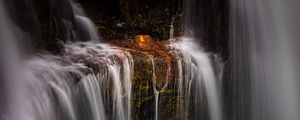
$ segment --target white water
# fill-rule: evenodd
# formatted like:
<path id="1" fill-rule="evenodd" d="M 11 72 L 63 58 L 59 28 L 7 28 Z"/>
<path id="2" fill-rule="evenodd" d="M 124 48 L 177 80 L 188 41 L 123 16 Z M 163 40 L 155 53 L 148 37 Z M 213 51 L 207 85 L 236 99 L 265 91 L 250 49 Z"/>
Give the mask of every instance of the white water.
<path id="1" fill-rule="evenodd" d="M 113 99 L 113 108 L 106 108 L 114 110 L 112 115 L 114 119 L 119 120 L 126 120 L 130 119 L 131 111 L 131 83 L 132 78 L 133 74 L 133 61 L 131 56 L 128 52 L 124 51 L 117 50 L 117 49 L 104 44 L 84 43 L 80 43 L 68 46 L 67 49 L 68 53 L 71 53 L 70 56 L 84 55 L 87 59 L 94 63 L 98 63 L 100 71 L 97 75 L 100 80 L 102 80 L 101 83 L 102 84 L 100 88 L 104 90 L 115 89 L 112 91 L 102 91 L 105 92 L 113 92 L 107 94 L 112 96 L 112 98 L 105 98 L 104 96 L 104 102 L 108 103 L 111 101 L 105 101 L 106 100 Z M 122 63 L 118 65 L 118 58 Z M 110 84 L 112 84 L 112 88 L 109 87 Z M 102 64 L 105 64 L 104 69 Z M 81 47 L 85 45 L 87 47 Z"/>
<path id="2" fill-rule="evenodd" d="M 100 78 L 100 76 L 88 75 L 82 81 L 83 86 L 85 90 L 90 104 L 89 105 L 91 108 L 92 113 L 93 117 L 92 120 L 105 120 L 106 118 L 106 116 L 103 102 L 102 97 L 101 83 L 99 80 Z"/>
<path id="3" fill-rule="evenodd" d="M 159 120 L 159 92 L 160 91 L 156 90 L 155 86 L 153 89 L 154 89 L 154 93 L 155 103 L 155 118 L 154 116 L 155 120 Z"/>
<path id="4" fill-rule="evenodd" d="M 171 20 L 170 28 L 169 37 L 170 40 L 174 39 L 174 24 L 175 20 L 174 16 Z"/>
<path id="5" fill-rule="evenodd" d="M 98 35 L 98 32 L 93 22 L 87 17 L 86 16 L 86 15 L 83 9 L 80 4 L 75 3 L 71 1 L 72 6 L 74 11 L 75 16 L 75 20 L 77 24 L 78 29 L 79 29 L 81 30 L 77 32 L 84 32 L 85 34 L 89 34 L 86 36 L 83 37 L 87 37 L 85 41 L 99 41 L 100 39 Z M 79 34 L 83 34 L 84 33 L 79 33 Z"/>
<path id="6" fill-rule="evenodd" d="M 83 16 L 77 15 L 75 15 L 75 18 L 78 23 L 78 25 L 82 27 L 83 31 L 86 31 L 88 34 L 88 38 L 89 36 L 90 40 L 97 41 L 99 40 L 99 38 L 97 34 L 97 31 L 91 20 Z"/>
<path id="7" fill-rule="evenodd" d="M 28 91 L 24 92 L 26 96 L 25 100 L 28 100 L 29 105 L 27 105 L 23 114 L 28 115 L 28 119 L 39 120 L 37 119 L 55 120 L 66 119 L 75 120 L 82 119 L 105 120 L 107 115 L 111 115 L 116 120 L 128 120 L 130 117 L 130 100 L 131 86 L 130 82 L 133 71 L 132 72 L 133 63 L 130 54 L 117 50 L 106 45 L 101 44 L 81 43 L 86 45 L 87 47 L 79 48 L 78 44 L 67 46 L 68 53 L 64 58 L 52 56 L 45 56 L 41 58 L 36 58 L 28 61 L 22 73 L 25 73 L 25 77 L 26 84 L 24 85 Z M 92 56 L 96 54 L 99 56 L 103 56 L 96 59 L 98 63 L 104 64 L 102 72 L 97 74 L 91 73 L 88 74 L 83 71 L 92 72 L 89 68 L 79 63 L 73 63 L 68 57 L 68 55 L 83 55 Z M 111 98 L 106 98 L 103 94 L 107 89 L 111 89 L 108 85 L 112 84 L 113 90 Z M 112 108 L 105 108 L 104 102 L 108 103 L 107 99 L 113 99 Z M 115 59 L 109 58 L 113 56 L 123 60 L 119 65 Z M 105 112 L 105 109 L 113 109 L 112 114 Z M 94 51 L 95 53 L 89 55 L 88 51 Z M 124 97 L 125 94 L 128 97 Z M 85 111 L 91 111 L 89 112 L 83 112 Z"/>
<path id="8" fill-rule="evenodd" d="M 158 115 L 159 116 L 158 114 L 159 110 L 159 92 L 161 91 L 157 90 L 155 83 L 156 85 L 156 76 L 155 63 L 152 57 L 150 55 L 149 58 L 151 60 L 152 68 L 152 76 L 153 86 L 152 84 L 153 88 L 154 95 L 155 103 L 154 101 L 155 107 L 155 111 L 154 116 L 155 114 L 154 119 L 157 120 L 159 119 Z"/>
<path id="9" fill-rule="evenodd" d="M 201 91 L 201 84 L 203 84 L 205 92 L 206 92 L 209 109 L 209 116 L 211 120 L 222 120 L 223 118 L 222 114 L 222 109 L 220 85 L 218 84 L 216 76 L 213 69 L 212 64 L 210 60 L 208 55 L 201 50 L 194 41 L 193 38 L 187 38 L 183 37 L 181 41 L 171 44 L 170 47 L 174 48 L 181 51 L 183 55 L 183 60 L 185 60 L 186 67 L 185 76 L 189 76 L 185 78 L 191 78 L 191 82 L 192 80 L 196 85 L 197 91 Z M 187 82 L 187 94 L 189 94 L 190 88 L 191 87 L 189 82 Z M 199 92 L 194 92 L 197 94 L 194 96 L 200 97 Z M 179 86 L 183 86 L 180 80 L 179 82 Z M 181 91 L 182 93 L 182 90 L 178 90 Z M 181 68 L 183 67 L 178 67 Z M 185 79 L 188 80 L 190 79 Z"/>
<path id="10" fill-rule="evenodd" d="M 20 74 L 16 74 L 15 72 L 19 72 L 19 68 L 21 63 L 20 59 L 20 55 L 19 46 L 17 45 L 19 34 L 18 32 L 20 32 L 18 27 L 11 23 L 10 17 L 7 13 L 4 5 L 2 0 L 0 0 L 0 55 L 0 78 L 1 90 L 0 94 L 1 94 L 0 102 L 10 101 L 12 103 L 9 105 L 1 105 L 0 108 L 1 112 L 6 111 L 5 113 L 0 113 L 0 119 L 7 119 L 11 116 L 15 116 L 12 118 L 17 119 L 24 118 L 24 120 L 28 119 L 28 115 L 26 115 L 23 111 L 26 109 L 22 109 L 24 101 L 23 86 L 22 88 L 23 81 L 20 80 L 21 76 Z M 20 114 L 15 114 L 17 112 Z"/>
<path id="11" fill-rule="evenodd" d="M 64 56 L 59 56 L 43 55 L 26 60 L 22 60 L 22 64 L 18 64 L 20 59 L 17 50 L 15 34 L 19 34 L 9 28 L 15 27 L 6 20 L 8 17 L 1 13 L 0 23 L 4 25 L 5 30 L 1 30 L 1 46 L 1 51 L 5 52 L 9 51 L 9 53 L 1 54 L 1 58 L 5 58 L 5 60 L 1 60 L 1 64 L 3 64 L 6 72 L 5 82 L 7 82 L 9 101 L 7 113 L 1 113 L 1 119 L 10 120 L 97 120 L 105 120 L 108 114 L 116 120 L 129 120 L 131 112 L 130 97 L 131 99 L 131 81 L 133 73 L 133 61 L 129 53 L 118 50 L 106 44 L 84 43 L 72 43 L 66 45 L 66 51 Z M 94 58 L 92 62 L 103 66 L 99 66 L 101 73 L 95 73 L 89 68 L 78 61 L 74 62 L 71 55 L 81 55 L 87 58 Z M 112 96 L 104 96 L 105 92 L 110 89 L 109 83 L 112 82 L 112 87 L 117 90 L 112 92 Z M 105 108 L 104 102 L 109 103 L 113 99 L 113 108 Z M 93 36 L 97 36 L 96 32 L 87 31 Z M 112 113 L 106 113 L 108 109 L 113 109 Z M 118 63 L 116 59 L 121 59 L 123 63 Z M 88 24 L 82 24 L 85 26 L 90 27 Z M 4 8 L 0 5 L 0 9 Z M 4 12 L 2 9 L 0 12 Z"/>
<path id="12" fill-rule="evenodd" d="M 239 89 L 237 92 L 249 89 L 249 99 L 245 100 L 239 100 L 240 103 L 251 104 L 250 108 L 245 107 L 240 109 L 250 109 L 249 116 L 247 119 L 256 120 L 300 120 L 300 112 L 299 77 L 299 42 L 300 18 L 299 9 L 300 2 L 297 0 L 254 0 L 250 1 L 246 0 L 230 0 L 231 10 L 231 24 L 232 30 L 231 37 L 232 41 L 233 71 L 235 74 L 233 78 L 236 81 L 247 82 L 247 88 Z"/>
<path id="13" fill-rule="evenodd" d="M 79 5 L 73 3 L 72 5 L 75 12 L 75 19 L 84 32 L 88 34 L 89 40 L 94 42 L 78 42 L 65 44 L 65 50 L 63 55 L 50 55 L 44 54 L 37 56 L 32 56 L 25 59 L 21 59 L 16 44 L 17 38 L 13 37 L 22 34 L 15 31 L 16 27 L 8 22 L 9 18 L 2 9 L 3 8 L 0 4 L 0 23 L 5 27 L 1 27 L 1 51 L 9 52 L 3 55 L 5 59 L 3 63 L 6 76 L 5 77 L 8 85 L 9 97 L 8 112 L 3 116 L 8 120 L 104 120 L 108 119 L 119 120 L 128 120 L 133 118 L 135 114 L 131 112 L 132 110 L 132 86 L 134 62 L 130 53 L 119 49 L 110 45 L 96 42 L 99 38 L 94 25 L 85 15 Z M 191 38 L 183 38 L 180 42 L 173 43 L 171 46 L 176 51 L 180 51 L 184 56 L 178 58 L 178 86 L 179 98 L 177 105 L 178 113 L 184 115 L 181 119 L 188 119 L 189 114 L 189 109 L 199 105 L 190 106 L 190 102 L 196 103 L 200 101 L 192 101 L 191 96 L 196 96 L 196 100 L 203 99 L 199 91 L 203 90 L 201 87 L 203 83 L 209 105 L 210 120 L 222 120 L 221 102 L 219 87 L 208 55 L 201 50 L 192 42 Z M 157 120 L 161 119 L 160 109 L 162 106 L 160 103 L 160 91 L 166 89 L 169 84 L 165 84 L 162 89 L 158 90 L 155 85 L 156 80 L 155 63 L 152 57 L 150 56 L 152 64 L 153 83 L 155 111 L 153 119 Z M 174 30 L 173 27 L 170 31 L 170 37 L 173 38 Z M 166 79 L 169 79 L 170 70 L 168 70 Z M 192 88 L 192 84 L 196 84 L 196 88 Z M 68 26 L 71 30 L 76 27 Z M 202 111 L 197 111 L 195 114 Z"/>

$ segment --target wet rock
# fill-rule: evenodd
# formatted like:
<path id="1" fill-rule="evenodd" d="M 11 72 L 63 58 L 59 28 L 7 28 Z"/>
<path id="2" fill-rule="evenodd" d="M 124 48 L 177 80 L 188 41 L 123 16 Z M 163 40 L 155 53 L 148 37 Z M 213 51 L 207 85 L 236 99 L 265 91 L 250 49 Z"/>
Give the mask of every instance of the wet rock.
<path id="1" fill-rule="evenodd" d="M 174 120 L 179 119 L 182 114 L 176 115 L 177 111 L 177 105 L 178 99 L 182 99 L 184 98 L 179 98 L 177 88 L 178 69 L 177 60 L 182 58 L 181 52 L 174 52 L 172 49 L 172 53 L 168 48 L 167 49 L 165 44 L 158 42 L 152 38 L 148 35 L 137 35 L 134 40 L 116 41 L 111 44 L 119 46 L 123 50 L 128 51 L 131 53 L 134 60 L 134 76 L 132 82 L 132 115 L 134 120 L 141 120 L 139 119 L 148 120 L 152 120 L 155 115 L 155 99 L 154 92 L 157 91 L 159 92 L 158 112 L 159 112 L 158 116 L 162 119 Z"/>
<path id="2" fill-rule="evenodd" d="M 44 1 L 38 0 L 33 0 L 36 11 L 37 17 L 40 25 L 40 29 L 42 32 L 42 39 L 39 44 L 41 45 L 41 49 L 45 49 L 52 52 L 57 53 L 61 53 L 62 51 L 62 45 L 59 43 L 64 43 L 67 41 L 72 40 L 72 29 L 74 29 L 74 13 L 71 4 L 68 0 L 42 0 Z"/>
<path id="3" fill-rule="evenodd" d="M 182 52 L 175 50 L 171 50 L 163 43 L 150 37 L 149 35 L 139 35 L 134 38 L 136 39 L 131 39 L 120 41 L 111 41 L 109 48 L 113 49 L 116 51 L 129 52 L 133 61 L 133 77 L 130 81 L 132 85 L 131 92 L 131 115 L 132 119 L 137 120 L 143 119 L 144 120 L 152 120 L 155 115 L 156 104 L 158 105 L 159 118 L 171 120 L 181 119 L 182 116 L 190 118 L 192 116 L 187 116 L 185 112 L 181 114 L 178 113 L 178 101 L 186 99 L 178 95 L 178 77 L 179 70 L 177 61 L 182 59 Z M 70 57 L 70 59 L 76 63 L 82 63 L 92 70 L 95 74 L 107 71 L 107 65 L 112 64 L 102 60 L 112 60 L 113 64 L 117 64 L 121 66 L 123 61 L 122 56 L 119 56 L 112 53 L 105 53 L 105 49 L 92 43 L 83 43 L 72 47 L 73 50 L 66 50 L 65 55 Z M 110 93 L 114 90 L 113 84 L 107 84 L 105 94 L 107 98 L 114 97 Z M 109 119 L 113 119 L 111 108 L 105 111 L 108 113 L 107 118 Z M 113 104 L 111 100 L 107 100 L 105 105 L 109 106 Z M 155 102 L 155 92 L 158 92 L 158 103 Z"/>
<path id="4" fill-rule="evenodd" d="M 22 46 L 25 46 L 24 50 L 30 52 L 34 52 L 32 53 L 39 52 L 45 50 L 49 52 L 56 53 L 61 53 L 63 45 L 60 43 L 65 43 L 66 41 L 70 41 L 74 40 L 74 36 L 72 34 L 72 30 L 76 29 L 72 6 L 69 0 L 5 0 L 5 4 L 7 5 L 8 13 L 12 19 L 13 22 L 19 30 L 23 35 L 22 41 L 19 41 Z"/>
<path id="5" fill-rule="evenodd" d="M 171 64 L 172 56 L 167 49 L 162 43 L 158 42 L 152 38 L 148 35 L 137 35 L 134 40 L 128 40 L 115 43 L 112 43 L 120 47 L 120 49 L 130 52 L 132 55 L 134 60 L 135 72 L 135 77 L 133 81 L 145 81 L 150 82 L 146 84 L 154 84 L 157 89 L 161 89 L 170 81 L 171 77 Z"/>

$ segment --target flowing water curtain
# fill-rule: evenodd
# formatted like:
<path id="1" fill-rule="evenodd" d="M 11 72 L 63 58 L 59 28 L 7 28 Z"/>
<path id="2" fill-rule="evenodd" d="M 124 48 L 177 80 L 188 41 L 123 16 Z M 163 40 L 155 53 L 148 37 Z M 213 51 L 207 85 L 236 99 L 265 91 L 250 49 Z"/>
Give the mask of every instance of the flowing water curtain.
<path id="1" fill-rule="evenodd" d="M 131 71 L 133 63 L 132 59 L 129 53 L 124 52 L 112 49 L 106 45 L 104 49 L 109 50 L 107 53 L 112 56 L 116 56 L 123 60 L 123 65 L 112 59 L 103 57 L 105 63 L 109 69 L 108 73 L 110 77 L 106 77 L 99 73 L 96 78 L 95 74 L 86 75 L 86 71 L 91 72 L 89 68 L 83 65 L 83 63 L 79 64 L 71 61 L 68 56 L 54 56 L 42 55 L 43 57 L 22 61 L 27 64 L 21 66 L 22 70 L 12 70 L 10 73 L 18 72 L 18 76 L 23 76 L 23 82 L 20 83 L 21 77 L 13 77 L 14 81 L 8 84 L 10 86 L 15 86 L 11 88 L 21 87 L 19 88 L 8 91 L 15 92 L 18 94 L 12 94 L 10 104 L 14 104 L 19 105 L 23 103 L 25 105 L 18 106 L 19 110 L 15 110 L 13 106 L 9 106 L 9 113 L 2 115 L 10 119 L 45 119 L 49 120 L 58 119 L 70 119 L 74 120 L 81 119 L 106 119 L 101 101 L 102 98 L 101 93 L 102 91 L 98 85 L 94 86 L 88 83 L 102 82 L 102 81 L 109 81 L 111 76 L 114 80 L 114 87 L 120 89 L 114 93 L 114 98 L 116 106 L 114 110 L 123 110 L 115 112 L 118 117 L 114 119 L 130 119 L 130 93 L 131 85 L 130 80 L 133 72 Z M 124 87 L 127 99 L 123 98 L 123 94 L 121 86 L 121 79 L 123 79 L 125 87 Z M 82 101 L 86 101 L 84 106 L 90 102 L 91 106 L 96 106 L 96 108 L 82 107 Z M 0 40 L 4 45 L 11 45 L 5 42 L 9 37 L 11 42 L 11 36 L 9 36 Z M 75 87 L 78 81 L 83 82 L 84 89 Z M 81 98 L 75 93 L 77 88 L 77 91 L 88 91 L 78 94 L 88 98 Z M 93 112 L 92 118 L 88 113 L 83 112 L 82 109 Z M 10 57 L 6 57 L 11 62 L 19 59 Z M 7 67 L 6 71 L 18 64 L 18 63 Z M 96 48 L 90 48 L 93 49 L 100 49 L 101 45 L 96 46 Z M 102 52 L 106 50 L 102 49 L 95 52 Z M 5 15 L 1 20 L 8 19 Z M 18 56 L 17 54 L 13 53 L 9 55 Z M 12 28 L 12 26 L 8 26 L 5 28 Z M 7 36 L 15 32 L 10 32 Z M 12 79 L 12 75 L 7 78 Z M 8 50 L 11 52 L 16 50 Z M 128 104 L 124 105 L 125 101 Z M 94 91 L 90 89 L 97 89 Z M 96 100 L 98 101 L 92 104 Z M 10 47 L 11 49 L 15 47 Z M 22 95 L 18 93 L 22 93 Z"/>
<path id="2" fill-rule="evenodd" d="M 15 119 L 24 118 L 26 119 L 30 117 L 21 111 L 25 110 L 24 106 L 24 87 L 21 85 L 25 83 L 21 78 L 21 72 L 19 68 L 21 67 L 21 63 L 20 52 L 18 44 L 19 40 L 17 36 L 22 36 L 22 33 L 20 32 L 18 27 L 14 25 L 10 18 L 11 17 L 5 5 L 3 0 L 0 0 L 0 26 L 1 24 L 0 33 L 0 56 L 1 54 L 0 61 L 0 67 L 1 67 L 0 71 L 1 97 L 0 101 L 1 106 L 0 111 L 0 119 Z M 15 112 L 19 112 L 22 114 L 15 114 Z"/>
<path id="3" fill-rule="evenodd" d="M 231 0 L 231 25 L 232 29 L 231 38 L 232 55 L 233 59 L 232 63 L 232 80 L 236 82 L 240 87 L 234 90 L 239 94 L 235 94 L 237 105 L 233 111 L 238 112 L 238 119 L 255 120 L 281 120 L 285 119 L 292 120 L 296 120 L 300 119 L 299 114 L 300 109 L 299 100 L 299 90 L 297 78 L 299 77 L 298 73 L 296 70 L 297 60 L 299 60 L 299 54 L 294 52 L 298 48 L 293 44 L 298 44 L 299 34 L 294 31 L 299 31 L 299 23 L 295 21 L 300 19 L 299 12 L 299 7 L 295 6 L 300 4 L 299 1 L 289 0 L 284 1 L 280 0 L 256 0 L 252 1 L 242 0 Z M 241 114 L 239 114 L 238 110 L 242 110 Z"/>
<path id="4" fill-rule="evenodd" d="M 12 111 L 13 115 L 17 115 L 16 118 L 33 119 L 59 120 L 64 119 L 76 120 L 87 119 L 106 119 L 125 120 L 131 118 L 131 82 L 133 74 L 133 61 L 131 55 L 127 52 L 105 44 L 98 44 L 90 42 L 82 43 L 78 42 L 65 45 L 65 50 L 63 56 L 56 56 L 42 55 L 26 60 L 21 60 L 25 63 L 18 72 L 21 77 L 17 77 L 15 82 L 12 83 L 13 86 L 21 85 L 20 89 L 17 89 L 19 93 L 13 98 L 17 104 L 26 103 L 19 107 L 19 111 Z M 175 48 L 181 51 L 184 55 L 183 59 L 178 61 L 178 68 L 182 70 L 178 79 L 180 95 L 186 97 L 185 103 L 180 102 L 178 106 L 185 106 L 185 108 L 177 108 L 182 111 L 193 108 L 199 109 L 198 105 L 203 103 L 203 101 L 208 101 L 210 119 L 217 120 L 221 120 L 221 106 L 217 84 L 208 55 L 203 52 L 188 39 L 183 39 L 183 42 L 176 43 Z M 77 18 L 80 24 L 84 27 L 83 31 L 89 33 L 91 40 L 96 33 L 92 27 L 91 22 L 81 14 L 75 12 L 74 15 L 79 15 Z M 155 114 L 154 119 L 159 119 L 159 97 L 160 93 L 156 90 L 155 99 Z M 63 19 L 63 27 L 67 28 L 69 37 L 74 36 L 73 24 Z M 155 82 L 155 64 L 152 58 L 153 70 L 153 82 Z M 208 98 L 202 96 L 204 89 Z M 204 111 L 195 111 L 194 115 Z M 8 58 L 14 60 L 18 60 L 18 58 Z M 16 72 L 14 68 L 10 73 Z M 192 106 L 190 105 L 194 103 L 200 103 Z M 54 22 L 60 21 L 55 18 Z M 17 54 L 13 53 L 13 55 L 20 56 Z M 13 26 L 7 26 L 8 29 Z M 73 7 L 77 9 L 73 3 Z M 186 120 L 188 115 L 185 115 Z M 181 80 L 188 79 L 185 81 Z"/>
<path id="5" fill-rule="evenodd" d="M 72 6 L 74 12 L 76 27 L 77 27 L 76 32 L 77 40 L 80 41 L 92 41 L 99 42 L 100 40 L 100 38 L 98 32 L 96 28 L 96 26 L 87 16 L 82 7 L 79 3 L 76 3 L 71 0 L 70 1 L 70 2 Z"/>
<path id="6" fill-rule="evenodd" d="M 183 58 L 185 62 L 185 67 L 186 71 L 184 71 L 189 77 L 184 81 L 188 81 L 186 94 L 188 94 L 187 100 L 185 100 L 187 103 L 188 109 L 192 109 L 193 117 L 195 119 L 223 120 L 223 107 L 221 89 L 221 83 L 218 76 L 215 72 L 213 67 L 213 63 L 208 54 L 204 52 L 199 43 L 202 42 L 200 38 L 205 38 L 203 34 L 201 33 L 201 29 L 205 29 L 204 24 L 206 18 L 200 18 L 203 17 L 211 17 L 209 16 L 205 16 L 205 12 L 209 12 L 201 8 L 200 5 L 203 5 L 207 2 L 198 0 L 184 0 L 183 3 L 183 10 L 184 14 L 182 23 L 182 27 L 184 34 L 180 41 L 171 45 L 173 47 L 179 50 L 183 53 Z M 179 81 L 179 89 L 183 82 Z"/>
<path id="7" fill-rule="evenodd" d="M 1 100 L 1 104 L 7 104 L 2 108 L 7 108 L 3 114 L 1 106 L 1 118 L 6 119 L 43 119 L 47 120 L 62 119 L 68 119 L 77 120 L 80 114 L 76 114 L 78 109 L 76 103 L 73 91 L 76 87 L 76 82 L 85 77 L 84 73 L 80 70 L 84 70 L 88 68 L 80 64 L 74 63 L 61 56 L 54 56 L 42 55 L 42 57 L 25 60 L 21 59 L 18 49 L 19 48 L 17 42 L 23 41 L 24 38 L 19 38 L 15 36 L 23 36 L 21 29 L 10 21 L 9 16 L 4 7 L 2 1 L 0 7 L 1 11 L 0 23 L 3 29 L 0 30 L 1 38 L 1 71 L 5 71 L 6 73 L 1 74 L 1 82 L 3 79 L 3 84 L 7 89 L 2 91 L 9 91 L 2 94 L 6 101 Z M 95 32 L 88 31 L 93 35 Z"/>
<path id="8" fill-rule="evenodd" d="M 44 119 L 49 120 L 58 119 L 56 120 L 67 119 L 73 120 L 86 119 L 103 120 L 107 117 L 111 117 L 111 119 L 120 120 L 125 120 L 130 119 L 131 82 L 133 63 L 131 56 L 129 53 L 113 49 L 103 49 L 99 50 L 94 44 L 88 44 L 91 45 L 88 49 L 98 49 L 98 55 L 106 55 L 97 59 L 106 67 L 100 70 L 103 72 L 95 73 L 89 68 L 81 63 L 75 63 L 68 57 L 48 56 L 44 56 L 40 58 L 35 58 L 27 61 L 22 73 L 25 77 L 25 82 L 24 86 L 28 91 L 22 92 L 26 95 L 22 102 L 27 104 L 24 108 L 25 111 L 16 112 L 13 114 L 22 114 L 26 115 L 28 119 Z M 111 114 L 105 110 L 113 109 Z M 119 63 L 116 59 L 122 59 L 123 61 Z M 114 59 L 109 57 L 116 56 L 118 58 Z M 105 100 L 113 100 L 111 105 L 109 105 L 110 101 Z M 108 96 L 102 96 L 107 92 L 108 92 Z M 82 52 L 81 54 L 90 55 L 87 53 Z M 111 89 L 115 89 L 112 92 Z M 109 106 L 103 104 L 105 103 Z"/>
<path id="9" fill-rule="evenodd" d="M 183 60 L 185 61 L 184 66 L 185 70 L 184 73 L 186 74 L 180 73 L 185 76 L 185 86 L 181 86 L 183 85 L 182 81 L 178 81 L 179 85 L 178 84 L 179 94 L 183 92 L 182 87 L 184 87 L 187 98 L 185 100 L 188 109 L 195 108 L 192 118 L 197 119 L 208 119 L 203 117 L 201 113 L 205 112 L 205 109 L 201 108 L 201 104 L 206 104 L 205 101 L 207 101 L 208 112 L 209 116 L 208 118 L 212 120 L 223 120 L 223 113 L 221 94 L 220 87 L 221 87 L 214 72 L 211 61 L 207 53 L 205 53 L 194 43 L 193 38 L 187 38 L 183 37 L 181 41 L 171 44 L 171 48 L 172 47 L 182 52 L 183 56 Z M 192 101 L 192 104 L 188 103 Z M 190 99 L 193 98 L 194 100 Z"/>
<path id="10" fill-rule="evenodd" d="M 71 57 L 81 55 L 88 59 L 87 64 L 91 63 L 93 67 L 95 66 L 100 68 L 92 68 L 97 71 L 93 74 L 96 74 L 99 85 L 96 89 L 99 89 L 99 93 L 103 100 L 106 117 L 109 119 L 125 120 L 130 119 L 131 113 L 131 85 L 133 73 L 133 60 L 130 53 L 123 51 L 119 50 L 116 48 L 106 45 L 102 44 L 86 43 L 77 43 L 76 45 L 72 44 L 67 47 L 67 51 Z M 81 60 L 83 59 L 78 59 Z M 101 98 L 96 98 L 99 99 Z"/>

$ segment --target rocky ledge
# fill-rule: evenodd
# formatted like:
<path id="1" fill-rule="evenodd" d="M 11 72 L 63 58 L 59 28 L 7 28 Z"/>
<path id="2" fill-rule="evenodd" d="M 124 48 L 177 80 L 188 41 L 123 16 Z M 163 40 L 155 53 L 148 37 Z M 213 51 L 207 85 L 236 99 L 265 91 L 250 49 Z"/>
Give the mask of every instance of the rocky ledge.
<path id="1" fill-rule="evenodd" d="M 122 55 L 112 55 L 107 58 L 110 59 L 114 59 L 114 63 L 116 62 L 121 66 L 128 53 L 132 61 L 133 66 L 131 82 L 132 87 L 131 90 L 131 109 L 132 119 L 140 119 L 153 118 L 155 115 L 155 110 L 158 105 L 159 107 L 157 108 L 159 112 L 158 116 L 162 119 L 178 119 L 185 113 L 178 114 L 178 101 L 185 99 L 180 97 L 178 91 L 178 60 L 183 58 L 181 52 L 175 50 L 168 47 L 169 42 L 159 42 L 159 40 L 155 40 L 148 35 L 138 35 L 133 39 L 129 39 L 121 41 L 111 41 L 109 44 L 110 47 L 117 51 L 122 51 Z M 84 52 L 81 50 L 73 47 L 75 52 L 71 52 L 67 46 L 66 56 L 70 56 L 71 60 L 75 62 L 84 64 L 90 68 L 96 73 L 101 73 L 105 69 L 107 61 L 102 58 L 112 53 L 108 53 L 112 51 L 98 53 L 97 50 L 90 49 L 86 49 Z M 106 46 L 104 45 L 102 46 L 101 45 L 95 47 L 103 50 Z M 83 44 L 78 46 L 82 48 L 88 46 Z M 155 94 L 159 94 L 159 96 L 155 96 Z M 122 81 L 124 85 L 125 81 Z"/>

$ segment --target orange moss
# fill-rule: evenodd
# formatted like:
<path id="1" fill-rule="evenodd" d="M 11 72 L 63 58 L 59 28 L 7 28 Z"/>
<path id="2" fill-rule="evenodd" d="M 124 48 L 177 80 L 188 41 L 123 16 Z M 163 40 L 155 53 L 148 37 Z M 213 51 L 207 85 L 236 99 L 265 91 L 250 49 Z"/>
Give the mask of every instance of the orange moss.
<path id="1" fill-rule="evenodd" d="M 158 89 L 162 88 L 163 86 L 171 81 L 173 76 L 172 76 L 171 72 L 175 71 L 173 69 L 172 71 L 174 62 L 172 62 L 175 56 L 166 48 L 164 44 L 158 42 L 148 35 L 137 35 L 134 40 L 130 39 L 129 39 L 122 41 L 114 41 L 110 43 L 119 47 L 118 49 L 122 49 L 122 50 L 130 52 L 135 60 L 140 60 L 149 61 L 153 60 L 154 64 L 154 69 L 156 70 L 152 70 L 152 67 L 148 68 L 147 67 L 148 71 L 155 71 L 155 77 L 156 79 L 152 81 Z M 144 66 L 135 65 L 135 67 L 139 67 L 138 69 L 144 68 L 142 67 Z M 145 62 L 148 64 L 152 66 L 152 62 Z M 145 78 L 146 79 L 150 80 L 148 79 L 150 78 Z"/>

